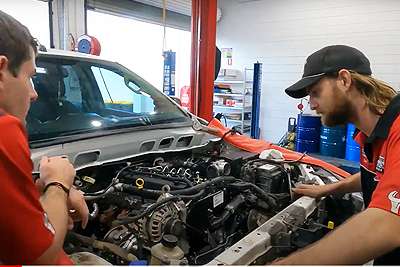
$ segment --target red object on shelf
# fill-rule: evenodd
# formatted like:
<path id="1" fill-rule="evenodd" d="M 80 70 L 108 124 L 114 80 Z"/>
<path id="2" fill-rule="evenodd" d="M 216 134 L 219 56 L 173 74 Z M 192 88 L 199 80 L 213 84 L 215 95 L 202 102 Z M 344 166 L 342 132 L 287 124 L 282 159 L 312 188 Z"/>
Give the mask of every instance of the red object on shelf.
<path id="1" fill-rule="evenodd" d="M 180 96 L 181 106 L 190 110 L 191 106 L 191 90 L 190 86 L 183 86 L 180 90 Z"/>
<path id="2" fill-rule="evenodd" d="M 232 107 L 235 106 L 236 102 L 235 100 L 231 99 L 226 99 L 225 105 L 228 106 Z"/>

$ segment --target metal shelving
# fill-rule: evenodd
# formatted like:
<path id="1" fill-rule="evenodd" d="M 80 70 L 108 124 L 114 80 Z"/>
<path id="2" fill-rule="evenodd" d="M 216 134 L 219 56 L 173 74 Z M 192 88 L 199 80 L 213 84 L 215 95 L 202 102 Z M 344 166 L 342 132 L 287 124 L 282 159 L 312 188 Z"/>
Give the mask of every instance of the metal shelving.
<path id="1" fill-rule="evenodd" d="M 240 106 L 232 106 L 218 105 L 214 105 L 215 108 L 220 109 L 224 109 L 239 110 L 245 109 L 247 111 L 251 111 L 251 106 L 245 106 L 244 108 Z"/>
<path id="2" fill-rule="evenodd" d="M 215 85 L 220 84 L 225 84 L 229 85 L 233 93 L 225 92 L 214 93 L 214 113 L 222 113 L 225 117 L 227 126 L 230 128 L 234 126 L 239 126 L 239 130 L 244 133 L 249 134 L 250 132 L 252 103 L 253 69 L 249 68 L 245 68 L 241 73 L 240 79 L 234 79 L 231 77 L 219 77 L 214 83 Z M 224 118 L 222 121 L 225 122 Z"/>
<path id="3" fill-rule="evenodd" d="M 228 93 L 214 93 L 214 96 L 228 96 L 235 97 L 242 96 L 242 94 Z"/>

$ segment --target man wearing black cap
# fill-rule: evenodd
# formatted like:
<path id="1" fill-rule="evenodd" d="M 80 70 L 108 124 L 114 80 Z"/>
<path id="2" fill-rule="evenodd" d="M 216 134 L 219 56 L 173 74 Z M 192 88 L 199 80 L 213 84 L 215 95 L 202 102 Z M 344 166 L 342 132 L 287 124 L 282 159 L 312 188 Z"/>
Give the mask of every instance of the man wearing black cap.
<path id="1" fill-rule="evenodd" d="M 301 98 L 309 95 L 311 108 L 321 115 L 321 119 L 324 125 L 333 126 L 350 122 L 356 125 L 359 131 L 354 138 L 360 145 L 360 172 L 337 183 L 321 186 L 302 185 L 295 189 L 294 193 L 315 197 L 320 197 L 337 193 L 362 192 L 366 209 L 349 220 L 323 239 L 303 250 L 299 251 L 280 261 L 275 264 L 362 264 L 374 259 L 374 264 L 389 265 L 393 264 L 400 265 L 400 196 L 400 116 L 400 97 L 393 88 L 371 76 L 372 72 L 369 61 L 363 53 L 352 47 L 341 45 L 335 45 L 326 47 L 314 53 L 307 58 L 302 79 L 285 90 L 288 95 L 295 98 Z"/>

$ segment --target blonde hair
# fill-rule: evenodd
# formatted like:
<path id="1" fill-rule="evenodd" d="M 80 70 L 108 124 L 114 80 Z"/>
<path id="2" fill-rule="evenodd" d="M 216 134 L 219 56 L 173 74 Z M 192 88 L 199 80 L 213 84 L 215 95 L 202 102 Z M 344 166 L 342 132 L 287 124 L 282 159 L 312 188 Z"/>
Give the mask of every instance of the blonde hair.
<path id="1" fill-rule="evenodd" d="M 352 71 L 350 71 L 352 79 L 355 84 L 355 86 L 360 93 L 365 97 L 368 106 L 374 114 L 382 115 L 386 108 L 389 104 L 392 99 L 397 95 L 397 91 L 389 85 L 384 82 L 367 75 L 363 75 Z"/>

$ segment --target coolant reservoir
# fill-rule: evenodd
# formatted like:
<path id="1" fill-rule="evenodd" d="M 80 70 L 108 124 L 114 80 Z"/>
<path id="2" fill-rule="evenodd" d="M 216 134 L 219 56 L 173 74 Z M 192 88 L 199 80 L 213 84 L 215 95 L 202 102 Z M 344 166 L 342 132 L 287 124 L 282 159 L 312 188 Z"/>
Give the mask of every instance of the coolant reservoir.
<path id="1" fill-rule="evenodd" d="M 177 245 L 178 240 L 176 236 L 168 234 L 163 236 L 161 242 L 151 247 L 151 260 L 150 265 L 178 265 L 177 263 L 184 258 L 184 252 Z"/>

